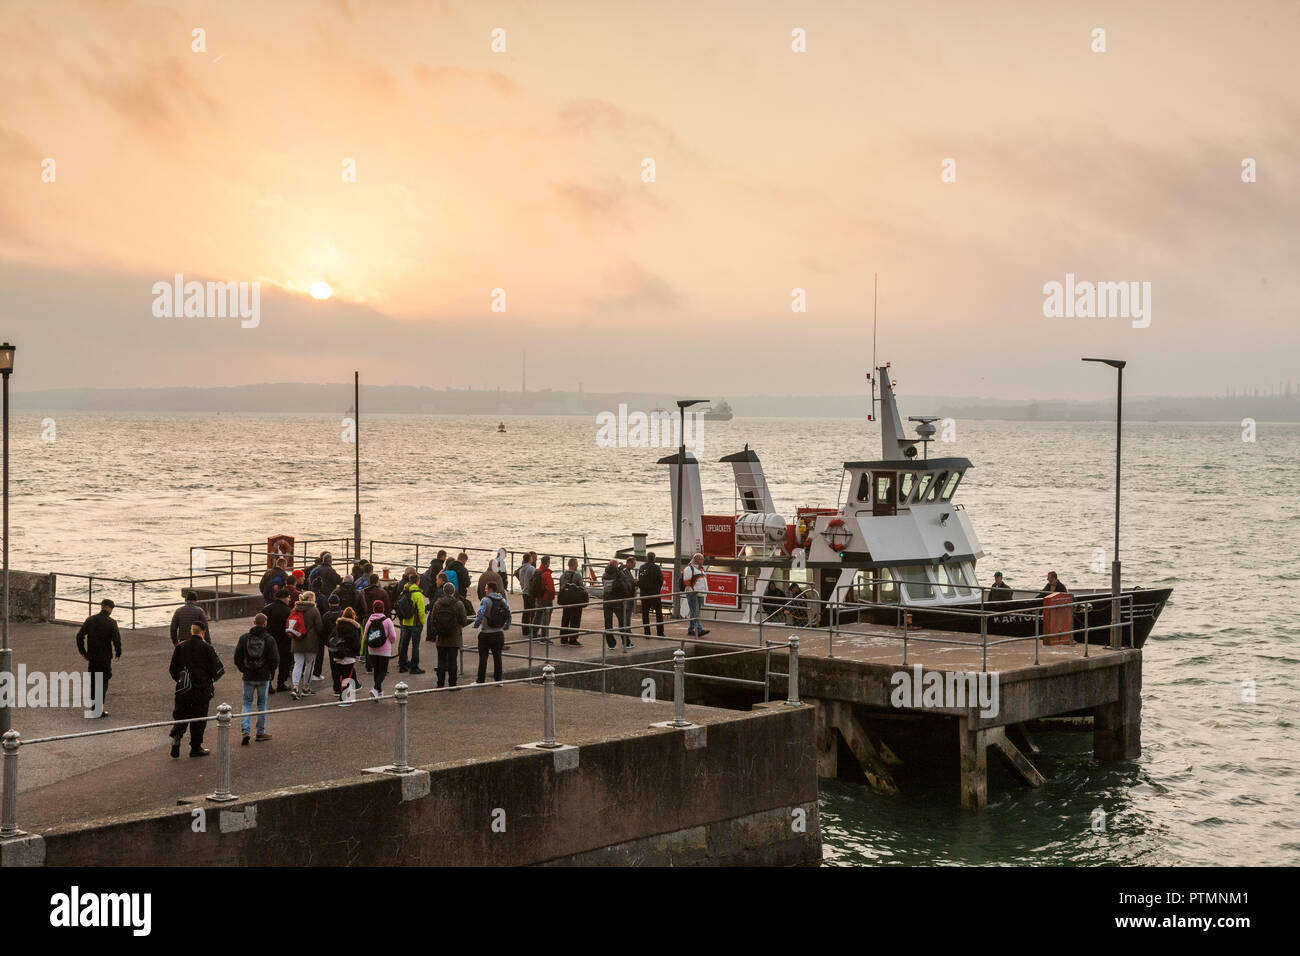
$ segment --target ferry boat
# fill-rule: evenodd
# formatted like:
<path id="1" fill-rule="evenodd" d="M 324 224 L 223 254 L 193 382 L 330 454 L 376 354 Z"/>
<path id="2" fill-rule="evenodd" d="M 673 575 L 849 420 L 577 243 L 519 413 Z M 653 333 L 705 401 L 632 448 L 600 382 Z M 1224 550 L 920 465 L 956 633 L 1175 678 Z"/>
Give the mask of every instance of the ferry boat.
<path id="1" fill-rule="evenodd" d="M 702 414 L 703 421 L 730 421 L 734 417 L 732 408 L 727 401 L 721 401 L 714 405 L 707 405 Z"/>
<path id="2" fill-rule="evenodd" d="M 732 582 L 739 597 L 729 615 L 753 622 L 768 615 L 762 600 L 772 581 L 782 593 L 768 601 L 800 624 L 861 621 L 895 625 L 907 620 L 919 628 L 980 633 L 982 625 L 990 635 L 1030 637 L 1040 632 L 1045 601 L 1040 591 L 994 590 L 980 585 L 976 564 L 984 554 L 969 515 L 955 497 L 973 463 L 964 457 L 918 458 L 917 446 L 927 449 L 935 430 L 932 417 L 916 418 L 918 438 L 905 437 L 888 364 L 876 368 L 872 389 L 880 409 L 882 456 L 879 460 L 845 461 L 836 507 L 800 507 L 789 518 L 776 511 L 758 455 L 748 447 L 719 461 L 733 466 L 736 502 L 730 514 L 704 514 L 699 463 L 689 450 L 682 465 L 682 516 L 677 516 L 678 455 L 659 460 L 669 467 L 673 520 L 681 529 L 683 564 L 697 552 L 706 554 L 706 569 L 720 574 L 719 583 Z M 1124 646 L 1142 647 L 1173 589 L 1131 587 L 1121 591 L 1120 608 Z M 1112 596 L 1108 588 L 1077 590 L 1071 595 L 1074 639 L 1103 645 L 1110 642 Z M 672 555 L 672 541 L 654 546 L 661 555 Z"/>

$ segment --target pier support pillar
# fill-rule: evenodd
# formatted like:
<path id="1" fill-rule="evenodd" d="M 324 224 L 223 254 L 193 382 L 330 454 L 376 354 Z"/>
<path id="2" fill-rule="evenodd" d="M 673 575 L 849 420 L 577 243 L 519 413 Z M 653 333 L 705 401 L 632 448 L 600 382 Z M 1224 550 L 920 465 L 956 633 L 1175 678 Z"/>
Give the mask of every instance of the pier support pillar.
<path id="1" fill-rule="evenodd" d="M 817 758 L 817 774 L 819 778 L 828 778 L 833 779 L 838 777 L 838 734 L 833 723 L 833 702 L 818 699 L 807 701 L 814 705 L 816 718 L 815 727 L 815 742 Z"/>
<path id="2" fill-rule="evenodd" d="M 842 737 L 857 761 L 869 784 L 879 792 L 896 796 L 900 791 L 891 768 L 902 763 L 886 744 L 860 723 L 853 712 L 852 705 L 844 701 L 823 701 L 822 705 L 826 716 L 828 745 L 834 753 L 838 748 L 837 734 Z M 819 770 L 821 752 L 819 748 Z M 820 737 L 818 743 L 820 749 L 821 743 Z"/>
<path id="3" fill-rule="evenodd" d="M 973 720 L 963 717 L 957 719 L 960 744 L 961 792 L 961 804 L 964 809 L 983 810 L 987 803 L 987 757 L 988 731 L 972 729 Z"/>
<path id="4" fill-rule="evenodd" d="M 991 746 L 1006 760 L 1008 764 L 1025 782 L 1034 787 L 1042 786 L 1045 782 L 1044 778 L 1012 740 L 1006 728 L 999 727 L 987 730 L 987 743 Z"/>
<path id="5" fill-rule="evenodd" d="M 1095 758 L 1102 761 L 1131 760 L 1140 757 L 1141 699 L 1141 658 L 1118 667 L 1119 692 L 1117 701 L 1097 706 L 1094 712 L 1093 730 Z"/>

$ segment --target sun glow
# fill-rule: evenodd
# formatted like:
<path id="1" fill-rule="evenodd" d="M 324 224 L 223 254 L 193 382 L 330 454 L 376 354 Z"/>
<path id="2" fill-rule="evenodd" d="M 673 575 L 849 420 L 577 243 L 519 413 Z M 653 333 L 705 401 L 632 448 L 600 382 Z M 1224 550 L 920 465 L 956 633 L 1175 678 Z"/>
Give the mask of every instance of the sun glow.
<path id="1" fill-rule="evenodd" d="M 310 293 L 316 300 L 324 300 L 329 298 L 332 293 L 332 288 L 328 283 L 321 281 L 314 282 L 310 289 Z"/>

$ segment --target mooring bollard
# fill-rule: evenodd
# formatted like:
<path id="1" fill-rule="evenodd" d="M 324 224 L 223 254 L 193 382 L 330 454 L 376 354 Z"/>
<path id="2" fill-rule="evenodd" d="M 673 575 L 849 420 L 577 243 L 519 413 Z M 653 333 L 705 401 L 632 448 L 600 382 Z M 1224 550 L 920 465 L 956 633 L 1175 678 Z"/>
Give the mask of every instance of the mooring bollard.
<path id="1" fill-rule="evenodd" d="M 674 652 L 674 719 L 671 724 L 675 727 L 687 727 L 692 725 L 685 717 L 685 662 L 686 656 L 683 650 L 679 649 Z"/>
<path id="2" fill-rule="evenodd" d="M 395 743 L 395 761 L 389 772 L 400 774 L 408 773 L 411 769 L 407 762 L 407 723 L 408 685 L 404 682 L 399 682 L 396 686 L 394 695 L 397 705 L 397 721 Z"/>
<path id="3" fill-rule="evenodd" d="M 215 791 L 208 798 L 214 801 L 219 802 L 227 802 L 235 799 L 230 790 L 230 732 L 232 708 L 229 704 L 224 703 L 218 706 L 217 722 L 218 726 L 217 757 L 217 783 Z"/>
<path id="4" fill-rule="evenodd" d="M 786 703 L 790 706 L 800 706 L 802 702 L 799 698 L 798 656 L 799 640 L 798 636 L 790 636 L 789 643 L 788 696 Z"/>
<path id="5" fill-rule="evenodd" d="M 3 777 L 4 785 L 3 808 L 0 818 L 0 840 L 18 835 L 17 822 L 18 773 L 18 755 L 21 737 L 17 731 L 9 730 L 3 736 Z"/>
<path id="6" fill-rule="evenodd" d="M 555 685 L 555 668 L 548 663 L 543 669 L 544 705 L 544 728 L 542 746 L 548 748 L 557 748 L 555 728 L 555 701 L 554 697 Z"/>

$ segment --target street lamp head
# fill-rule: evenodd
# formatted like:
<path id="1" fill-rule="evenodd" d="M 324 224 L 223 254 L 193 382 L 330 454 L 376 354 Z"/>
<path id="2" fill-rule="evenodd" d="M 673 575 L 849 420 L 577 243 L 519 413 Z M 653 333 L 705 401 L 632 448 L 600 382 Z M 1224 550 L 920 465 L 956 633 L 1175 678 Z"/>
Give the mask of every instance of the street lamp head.
<path id="1" fill-rule="evenodd" d="M 1105 358 L 1082 358 L 1081 360 L 1085 362 L 1093 362 L 1102 363 L 1117 369 L 1123 369 L 1126 365 L 1126 361 L 1122 360 Z"/>
<path id="2" fill-rule="evenodd" d="M 684 410 L 686 408 L 709 401 L 708 399 L 694 399 L 690 400 L 677 400 L 676 404 L 679 408 Z"/>
<path id="3" fill-rule="evenodd" d="M 0 345 L 0 372 L 7 376 L 12 372 L 16 347 L 6 342 Z"/>

